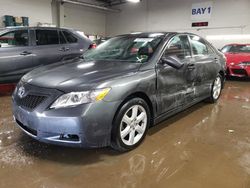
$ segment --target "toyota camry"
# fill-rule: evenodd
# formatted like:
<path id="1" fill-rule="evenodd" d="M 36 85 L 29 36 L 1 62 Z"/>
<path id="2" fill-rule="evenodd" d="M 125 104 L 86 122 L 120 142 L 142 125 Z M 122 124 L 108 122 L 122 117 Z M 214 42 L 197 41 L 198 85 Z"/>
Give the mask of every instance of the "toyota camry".
<path id="1" fill-rule="evenodd" d="M 95 49 L 89 50 L 80 58 L 66 61 L 62 64 L 53 64 L 33 70 L 24 76 L 17 86 L 13 94 L 13 114 L 18 126 L 28 135 L 42 142 L 66 146 L 93 148 L 110 146 L 118 151 L 127 151 L 135 148 L 142 142 L 146 135 L 148 128 L 181 111 L 203 100 L 213 103 L 219 99 L 224 83 L 226 62 L 225 56 L 214 48 L 211 44 L 204 39 L 196 35 L 187 33 L 163 33 L 136 33 L 118 36 L 110 39 L 100 45 Z"/>

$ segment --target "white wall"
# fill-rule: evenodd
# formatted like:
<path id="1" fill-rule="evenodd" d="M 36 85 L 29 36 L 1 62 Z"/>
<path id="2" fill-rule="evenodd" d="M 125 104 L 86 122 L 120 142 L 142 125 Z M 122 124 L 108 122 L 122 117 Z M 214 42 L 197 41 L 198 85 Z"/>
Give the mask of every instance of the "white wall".
<path id="1" fill-rule="evenodd" d="M 64 26 L 67 27 L 74 28 L 82 31 L 86 34 L 98 35 L 102 35 L 105 36 L 106 28 L 106 14 L 104 11 L 100 11 L 92 8 L 89 8 L 77 5 L 67 4 L 68 3 L 64 4 L 64 13 L 65 17 L 64 22 Z"/>
<path id="2" fill-rule="evenodd" d="M 35 26 L 39 22 L 48 23 L 52 23 L 52 21 L 51 0 L 0 0 L 0 27 L 3 27 L 2 18 L 5 15 L 11 15 L 20 17 L 23 16 L 29 17 L 29 21 L 31 26 Z"/>
<path id="3" fill-rule="evenodd" d="M 107 17 L 106 32 L 107 35 L 115 35 L 123 33 L 128 33 L 138 31 L 180 31 L 193 32 L 201 35 L 205 37 L 209 35 L 223 35 L 250 34 L 250 0 L 213 0 L 213 9 L 212 16 L 209 22 L 209 29 L 198 30 L 191 27 L 191 8 L 193 3 L 204 2 L 204 0 L 144 0 L 138 4 L 127 4 L 119 7 L 123 11 L 120 13 L 109 13 Z M 232 41 L 219 40 L 210 42 L 214 43 L 218 48 L 229 42 L 239 42 L 237 41 Z M 236 28 L 226 28 L 232 26 Z"/>

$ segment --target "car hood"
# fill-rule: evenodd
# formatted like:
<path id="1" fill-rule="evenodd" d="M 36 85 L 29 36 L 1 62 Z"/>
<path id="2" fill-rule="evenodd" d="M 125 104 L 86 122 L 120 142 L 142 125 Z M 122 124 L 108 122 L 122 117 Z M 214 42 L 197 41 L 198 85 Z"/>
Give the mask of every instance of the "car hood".
<path id="1" fill-rule="evenodd" d="M 25 75 L 22 79 L 22 81 L 37 86 L 47 88 L 53 88 L 58 89 L 65 92 L 72 91 L 76 91 L 92 89 L 98 84 L 105 82 L 105 81 L 118 78 L 136 73 L 142 64 L 136 63 L 116 61 L 93 61 L 87 62 L 78 58 L 77 60 L 69 61 L 63 63 L 56 63 L 52 65 L 46 66 L 36 69 Z"/>
<path id="2" fill-rule="evenodd" d="M 250 53 L 226 53 L 225 55 L 227 59 L 227 63 L 231 63 L 234 62 L 236 64 L 243 62 L 250 62 Z"/>

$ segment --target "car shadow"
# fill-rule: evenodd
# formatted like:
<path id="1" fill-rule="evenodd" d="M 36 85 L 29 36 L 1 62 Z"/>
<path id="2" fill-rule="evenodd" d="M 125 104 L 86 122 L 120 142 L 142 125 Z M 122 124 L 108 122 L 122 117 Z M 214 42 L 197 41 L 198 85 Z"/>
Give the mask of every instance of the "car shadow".
<path id="1" fill-rule="evenodd" d="M 250 81 L 250 77 L 227 77 L 227 80 L 230 81 L 235 81 L 248 82 Z"/>
<path id="2" fill-rule="evenodd" d="M 103 156 L 112 156 L 121 155 L 123 154 L 106 147 L 108 148 L 91 149 L 79 148 L 75 148 L 59 146 L 42 143 L 31 138 L 23 133 L 22 133 L 19 140 L 18 146 L 25 154 L 26 155 L 32 158 L 34 158 L 42 160 L 53 161 L 57 163 L 60 163 L 74 165 L 88 165 L 103 161 Z"/>
<path id="3" fill-rule="evenodd" d="M 52 145 L 39 142 L 22 133 L 20 137 L 18 145 L 26 155 L 43 160 L 53 161 L 59 163 L 69 164 L 76 165 L 88 165 L 103 161 L 105 156 L 119 156 L 128 154 L 126 153 L 121 153 L 114 150 L 109 147 L 96 149 L 74 148 L 59 146 Z M 151 127 L 148 133 L 148 136 L 152 136 L 163 129 L 173 124 L 184 117 L 189 115 L 195 111 L 203 107 L 205 104 L 202 102 L 191 107 L 185 111 L 179 113 L 163 121 L 155 126 Z"/>
<path id="4" fill-rule="evenodd" d="M 151 136 L 155 134 L 163 129 L 172 125 L 176 122 L 180 120 L 198 110 L 203 107 L 205 106 L 203 105 L 210 105 L 203 102 L 199 102 L 201 103 L 196 104 L 193 106 L 185 110 L 170 117 L 164 120 L 150 128 L 148 135 Z"/>

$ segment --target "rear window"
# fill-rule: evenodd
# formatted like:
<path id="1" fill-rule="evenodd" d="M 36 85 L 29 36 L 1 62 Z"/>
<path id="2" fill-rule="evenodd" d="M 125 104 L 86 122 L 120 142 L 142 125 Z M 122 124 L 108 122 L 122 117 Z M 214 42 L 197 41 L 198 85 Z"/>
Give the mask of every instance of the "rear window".
<path id="1" fill-rule="evenodd" d="M 77 43 L 77 38 L 74 36 L 72 36 L 74 35 L 66 31 L 63 31 L 63 33 L 68 43 Z"/>
<path id="2" fill-rule="evenodd" d="M 57 30 L 36 30 L 36 44 L 39 45 L 52 45 L 59 44 L 59 39 Z"/>

